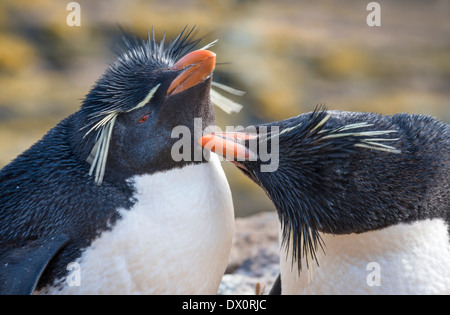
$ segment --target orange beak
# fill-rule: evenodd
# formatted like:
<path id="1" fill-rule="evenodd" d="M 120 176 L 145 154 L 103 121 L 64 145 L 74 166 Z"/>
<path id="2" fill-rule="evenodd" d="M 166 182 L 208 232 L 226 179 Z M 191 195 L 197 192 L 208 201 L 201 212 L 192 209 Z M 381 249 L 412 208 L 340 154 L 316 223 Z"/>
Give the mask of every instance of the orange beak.
<path id="1" fill-rule="evenodd" d="M 169 70 L 182 71 L 172 82 L 167 91 L 166 95 L 174 95 L 182 92 L 201 83 L 211 75 L 215 68 L 216 60 L 216 54 L 207 50 L 197 50 L 188 54 L 182 58 L 174 65 Z"/>
<path id="2" fill-rule="evenodd" d="M 221 133 L 208 134 L 204 136 L 198 140 L 198 144 L 207 149 L 215 153 L 224 157 L 230 161 L 246 161 L 251 160 L 255 158 L 254 153 L 249 150 L 243 143 L 248 140 L 256 139 L 259 136 L 252 134 L 241 132 L 225 132 Z"/>

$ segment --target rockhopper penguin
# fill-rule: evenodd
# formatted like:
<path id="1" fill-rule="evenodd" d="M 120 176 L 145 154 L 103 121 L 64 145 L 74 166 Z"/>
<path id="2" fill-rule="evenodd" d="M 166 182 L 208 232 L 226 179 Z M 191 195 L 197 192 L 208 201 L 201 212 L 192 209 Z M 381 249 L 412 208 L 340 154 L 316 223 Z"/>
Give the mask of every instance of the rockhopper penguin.
<path id="1" fill-rule="evenodd" d="M 192 30 L 185 30 L 170 43 L 156 42 L 154 34 L 149 34 L 147 39 L 141 39 L 129 32 L 123 32 L 124 49 L 116 62 L 105 72 L 85 98 L 79 111 L 62 121 L 38 142 L 0 171 L 0 294 L 46 293 L 51 294 L 216 294 L 227 264 L 234 227 L 234 213 L 230 189 L 217 156 L 212 155 L 209 160 L 176 162 L 171 156 L 171 148 L 178 139 L 170 135 L 175 126 L 186 126 L 193 132 L 195 118 L 202 118 L 202 128 L 215 124 L 215 116 L 210 97 L 212 74 L 215 67 L 215 54 L 205 49 L 192 51 L 199 41 L 192 39 Z M 67 279 L 76 265 L 80 279 Z M 203 150 L 197 144 L 192 150 Z"/>
<path id="2" fill-rule="evenodd" d="M 450 294 L 450 246 L 449 237 L 450 215 L 450 126 L 427 116 L 402 114 L 385 116 L 369 113 L 318 110 L 282 121 L 262 125 L 251 131 L 217 133 L 204 136 L 199 142 L 206 148 L 219 153 L 239 167 L 243 172 L 264 189 L 277 208 L 281 225 L 281 274 L 271 293 L 294 294 L 357 294 L 361 293 L 388 294 Z M 278 150 L 278 167 L 271 171 L 262 171 L 261 167 L 273 161 L 262 161 L 259 149 Z"/>

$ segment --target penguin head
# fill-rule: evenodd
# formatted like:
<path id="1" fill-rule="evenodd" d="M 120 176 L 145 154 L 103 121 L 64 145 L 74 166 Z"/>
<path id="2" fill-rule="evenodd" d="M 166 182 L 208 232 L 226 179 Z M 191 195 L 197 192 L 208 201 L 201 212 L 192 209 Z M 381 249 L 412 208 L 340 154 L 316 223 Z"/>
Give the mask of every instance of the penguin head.
<path id="1" fill-rule="evenodd" d="M 283 245 L 293 250 L 293 259 L 297 261 L 301 269 L 301 261 L 298 257 L 315 260 L 317 250 L 323 247 L 320 232 L 336 234 L 360 233 L 385 227 L 406 219 L 410 213 L 396 195 L 412 197 L 411 193 L 397 194 L 383 189 L 390 178 L 385 174 L 387 165 L 391 167 L 390 174 L 401 174 L 401 167 L 397 168 L 398 162 L 402 162 L 401 145 L 397 129 L 388 119 L 372 114 L 343 113 L 329 112 L 319 107 L 316 111 L 285 120 L 247 128 L 238 132 L 215 133 L 203 136 L 198 142 L 202 146 L 220 155 L 234 164 L 265 191 L 277 209 L 282 228 L 282 239 Z M 382 209 L 391 208 L 391 215 L 387 216 Z"/>
<path id="2" fill-rule="evenodd" d="M 156 42 L 154 34 L 146 39 L 141 39 L 132 34 L 124 32 L 123 36 L 124 50 L 114 64 L 110 66 L 87 95 L 79 112 L 75 114 L 76 131 L 73 142 L 78 155 L 90 164 L 90 174 L 99 185 L 105 176 L 112 174 L 126 178 L 136 175 L 149 174 L 184 166 L 186 161 L 176 162 L 171 156 L 171 148 L 177 140 L 171 133 L 176 126 L 185 126 L 194 133 L 194 118 L 201 118 L 202 128 L 215 124 L 215 115 L 210 98 L 211 81 L 216 58 L 214 53 L 204 49 L 192 51 L 199 41 L 191 38 L 193 30 L 185 30 L 166 46 L 164 37 L 161 42 Z M 194 145 L 191 150 L 202 150 Z"/>
<path id="3" fill-rule="evenodd" d="M 203 148 L 214 152 L 233 164 L 248 177 L 263 189 L 276 207 L 282 228 L 282 246 L 293 249 L 293 260 L 297 260 L 299 271 L 301 267 L 301 260 L 296 258 L 303 257 L 316 258 L 316 249 L 322 245 L 319 233 L 319 224 L 316 220 L 314 208 L 302 208 L 303 203 L 314 204 L 315 199 L 310 197 L 308 190 L 316 179 L 310 169 L 319 166 L 305 160 L 307 164 L 303 167 L 303 160 L 308 154 L 310 142 L 301 135 L 307 134 L 310 126 L 303 125 L 307 120 L 300 116 L 288 122 L 273 122 L 265 125 L 251 126 L 236 132 L 218 132 L 205 135 L 197 141 Z M 319 122 L 315 119 L 315 123 Z"/>

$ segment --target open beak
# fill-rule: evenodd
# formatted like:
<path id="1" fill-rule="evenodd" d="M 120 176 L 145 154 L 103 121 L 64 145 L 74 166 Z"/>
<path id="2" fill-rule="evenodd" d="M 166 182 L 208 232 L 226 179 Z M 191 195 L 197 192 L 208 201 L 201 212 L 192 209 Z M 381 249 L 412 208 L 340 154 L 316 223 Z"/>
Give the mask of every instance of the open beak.
<path id="1" fill-rule="evenodd" d="M 182 92 L 203 82 L 210 77 L 215 68 L 216 60 L 216 54 L 207 50 L 197 50 L 188 54 L 182 58 L 174 65 L 169 70 L 182 71 L 172 82 L 167 91 L 166 95 L 174 95 Z"/>
<path id="2" fill-rule="evenodd" d="M 256 139 L 258 136 L 254 134 L 251 134 L 243 132 L 224 132 L 220 133 L 215 133 L 206 135 L 199 139 L 198 142 L 201 146 L 217 154 L 222 156 L 231 162 L 236 161 L 252 161 L 256 160 L 256 155 L 250 150 L 246 147 L 245 143 L 250 140 Z"/>

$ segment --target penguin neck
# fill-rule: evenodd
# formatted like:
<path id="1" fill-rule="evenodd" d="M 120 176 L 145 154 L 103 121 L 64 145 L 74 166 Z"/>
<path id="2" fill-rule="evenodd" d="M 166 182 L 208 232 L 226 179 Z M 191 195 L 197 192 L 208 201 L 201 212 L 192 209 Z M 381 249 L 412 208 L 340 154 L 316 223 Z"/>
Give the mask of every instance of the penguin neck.
<path id="1" fill-rule="evenodd" d="M 326 252 L 318 251 L 319 266 L 298 274 L 297 270 L 292 268 L 292 252 L 281 253 L 281 277 L 283 294 L 435 294 L 450 293 L 445 291 L 450 287 L 450 271 L 447 266 L 450 259 L 450 247 L 448 225 L 443 219 L 430 219 L 411 223 L 402 223 L 378 230 L 359 234 L 338 235 L 322 234 Z"/>

